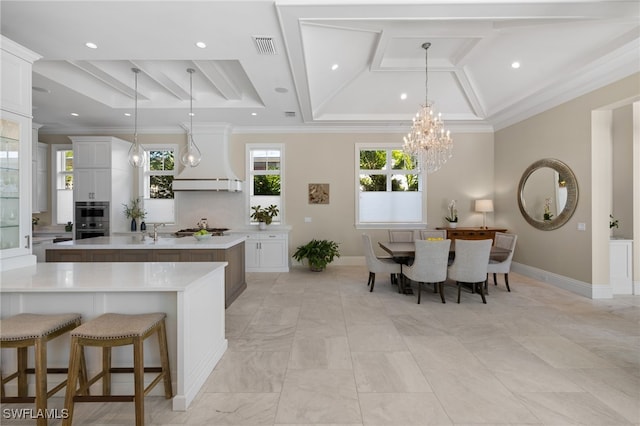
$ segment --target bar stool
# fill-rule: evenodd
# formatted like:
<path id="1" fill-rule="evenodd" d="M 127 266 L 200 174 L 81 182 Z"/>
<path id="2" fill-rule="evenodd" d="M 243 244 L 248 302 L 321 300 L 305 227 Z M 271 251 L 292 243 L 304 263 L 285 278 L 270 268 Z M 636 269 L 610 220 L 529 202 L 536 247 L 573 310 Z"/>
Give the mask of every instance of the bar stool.
<path id="1" fill-rule="evenodd" d="M 63 421 L 63 426 L 71 426 L 75 402 L 123 402 L 134 401 L 136 426 L 144 426 L 144 397 L 164 378 L 165 399 L 173 397 L 166 334 L 165 313 L 155 313 L 131 315 L 107 313 L 85 323 L 71 332 L 71 353 L 69 367 L 69 385 L 66 390 L 65 405 L 68 415 Z M 77 388 L 79 369 L 85 346 L 102 347 L 102 370 L 96 375 Z M 134 395 L 111 395 L 111 373 L 134 373 Z M 111 368 L 111 349 L 116 346 L 133 345 L 133 368 Z M 161 367 L 144 367 L 143 341 L 157 333 L 161 363 Z M 86 392 L 93 383 L 97 382 L 101 377 L 103 394 L 99 396 L 89 396 Z M 159 373 L 146 389 L 144 386 L 144 372 Z"/>
<path id="2" fill-rule="evenodd" d="M 17 348 L 17 371 L 1 379 L 2 387 L 1 403 L 30 403 L 34 402 L 37 413 L 46 413 L 47 407 L 47 399 L 63 388 L 67 383 L 67 378 L 49 391 L 47 391 L 47 374 L 68 374 L 68 368 L 47 368 L 47 342 L 68 332 L 78 327 L 81 322 L 81 315 L 76 313 L 43 315 L 39 314 L 24 313 L 0 320 L 0 348 Z M 5 396 L 5 384 L 17 378 L 18 384 L 18 396 Z M 27 374 L 35 374 L 35 396 L 28 396 Z M 86 365 L 83 355 L 78 360 L 79 373 L 81 382 L 86 382 Z M 27 363 L 28 348 L 34 346 L 35 368 L 28 368 Z M 47 425 L 47 419 L 45 414 L 37 416 L 37 426 Z"/>

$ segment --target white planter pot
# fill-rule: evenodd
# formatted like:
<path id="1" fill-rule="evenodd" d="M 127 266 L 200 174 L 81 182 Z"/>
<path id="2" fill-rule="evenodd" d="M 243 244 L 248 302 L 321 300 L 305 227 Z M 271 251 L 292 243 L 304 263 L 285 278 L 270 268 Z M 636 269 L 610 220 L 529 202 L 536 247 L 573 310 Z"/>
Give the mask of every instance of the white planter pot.
<path id="1" fill-rule="evenodd" d="M 449 222 L 449 228 L 457 228 L 457 222 Z"/>

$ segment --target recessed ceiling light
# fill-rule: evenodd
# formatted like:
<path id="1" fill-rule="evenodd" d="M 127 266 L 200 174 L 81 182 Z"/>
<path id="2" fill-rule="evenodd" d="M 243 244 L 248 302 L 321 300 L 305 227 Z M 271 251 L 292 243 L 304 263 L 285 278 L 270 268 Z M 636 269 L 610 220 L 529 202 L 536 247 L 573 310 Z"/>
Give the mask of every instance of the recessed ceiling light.
<path id="1" fill-rule="evenodd" d="M 256 112 L 252 112 L 251 115 L 253 116 L 257 116 L 257 113 Z"/>
<path id="2" fill-rule="evenodd" d="M 406 100 L 407 99 L 407 95 L 406 93 L 402 93 L 400 96 L 401 101 L 402 100 Z"/>
<path id="3" fill-rule="evenodd" d="M 73 112 L 69 114 L 73 116 L 75 117 L 77 117 L 80 115 L 77 113 Z"/>
<path id="4" fill-rule="evenodd" d="M 91 49 L 97 49 L 98 45 L 92 42 L 88 42 L 84 44 L 86 45 L 85 46 Z"/>
<path id="5" fill-rule="evenodd" d="M 124 116 L 130 117 L 131 115 L 131 113 L 127 113 L 129 112 L 125 113 L 124 112 Z"/>
<path id="6" fill-rule="evenodd" d="M 520 68 L 520 62 L 515 61 L 515 62 L 512 63 L 511 66 L 513 69 L 517 69 Z"/>
<path id="7" fill-rule="evenodd" d="M 339 67 L 339 65 L 338 64 L 334 64 L 331 66 L 331 70 L 334 71 L 338 69 Z"/>
<path id="8" fill-rule="evenodd" d="M 199 41 L 194 44 L 199 48 L 203 49 L 207 47 L 206 43 L 201 41 Z"/>
<path id="9" fill-rule="evenodd" d="M 195 116 L 195 113 L 193 112 L 189 112 L 188 115 L 191 116 Z"/>

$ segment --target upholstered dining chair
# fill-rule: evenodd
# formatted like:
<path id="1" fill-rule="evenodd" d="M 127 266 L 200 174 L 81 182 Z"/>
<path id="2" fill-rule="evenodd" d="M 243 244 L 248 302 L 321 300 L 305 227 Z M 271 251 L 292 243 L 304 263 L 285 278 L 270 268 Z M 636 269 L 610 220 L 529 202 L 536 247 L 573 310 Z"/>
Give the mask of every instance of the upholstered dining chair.
<path id="1" fill-rule="evenodd" d="M 402 267 L 403 280 L 405 277 L 417 283 L 418 287 L 417 303 L 420 304 L 421 298 L 421 288 L 423 283 L 431 283 L 438 288 L 441 298 L 442 303 L 445 303 L 443 284 L 447 277 L 447 271 L 449 251 L 451 240 L 434 241 L 415 240 L 415 256 L 412 265 Z"/>
<path id="2" fill-rule="evenodd" d="M 375 273 L 386 273 L 390 274 L 391 283 L 397 283 L 397 278 L 400 273 L 401 275 L 401 264 L 397 263 L 393 258 L 387 257 L 378 257 L 374 252 L 370 236 L 366 234 L 362 234 L 363 245 L 363 249 L 368 269 L 369 269 L 369 277 L 367 285 L 370 287 L 370 292 L 372 292 L 375 284 Z"/>
<path id="3" fill-rule="evenodd" d="M 484 292 L 484 286 L 487 276 L 487 266 L 489 262 L 492 241 L 491 239 L 481 240 L 470 240 L 456 239 L 455 244 L 455 257 L 453 263 L 448 269 L 448 277 L 457 282 L 458 292 L 457 302 L 460 303 L 461 287 L 463 283 L 472 285 L 472 290 L 476 290 L 480 293 L 483 303 L 487 304 Z"/>
<path id="4" fill-rule="evenodd" d="M 446 239 L 447 235 L 446 234 L 446 230 L 426 229 L 424 229 L 419 231 L 420 239 L 425 240 L 429 238 L 439 238 Z"/>
<path id="5" fill-rule="evenodd" d="M 399 230 L 389 229 L 389 242 L 413 242 L 415 238 L 415 230 Z"/>
<path id="6" fill-rule="evenodd" d="M 500 248 L 509 249 L 510 251 L 506 259 L 501 261 L 494 260 L 490 260 L 487 269 L 487 274 L 492 273 L 493 275 L 494 285 L 497 285 L 497 274 L 500 273 L 504 274 L 505 286 L 510 293 L 510 290 L 508 276 L 510 269 L 518 235 L 505 233 L 500 233 L 496 232 L 494 246 Z"/>

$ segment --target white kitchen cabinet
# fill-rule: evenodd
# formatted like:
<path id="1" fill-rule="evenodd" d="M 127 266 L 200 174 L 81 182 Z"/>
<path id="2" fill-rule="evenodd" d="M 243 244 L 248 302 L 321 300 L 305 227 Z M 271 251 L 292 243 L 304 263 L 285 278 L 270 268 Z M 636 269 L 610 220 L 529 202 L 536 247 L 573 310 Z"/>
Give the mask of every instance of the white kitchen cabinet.
<path id="1" fill-rule="evenodd" d="M 633 240 L 625 239 L 610 239 L 610 282 L 613 294 L 633 294 L 633 259 L 632 252 Z"/>
<path id="2" fill-rule="evenodd" d="M 32 255 L 31 239 L 32 235 L 31 216 L 32 144 L 31 93 L 31 72 L 32 64 L 39 56 L 1 35 L 0 47 L 1 51 L 0 63 L 1 67 L 0 114 L 0 269 L 4 270 L 34 264 L 37 258 Z"/>
<path id="3" fill-rule="evenodd" d="M 109 225 L 110 233 L 130 231 L 130 219 L 126 219 L 122 211 L 122 205 L 129 203 L 132 197 L 134 184 L 134 168 L 128 163 L 127 156 L 131 143 L 114 137 L 98 136 L 71 136 L 74 155 L 74 202 L 105 201 L 110 203 L 109 214 Z"/>
<path id="4" fill-rule="evenodd" d="M 288 251 L 288 232 L 271 232 L 267 231 L 247 232 L 242 234 L 246 236 L 245 247 L 245 264 L 247 272 L 289 272 Z"/>

